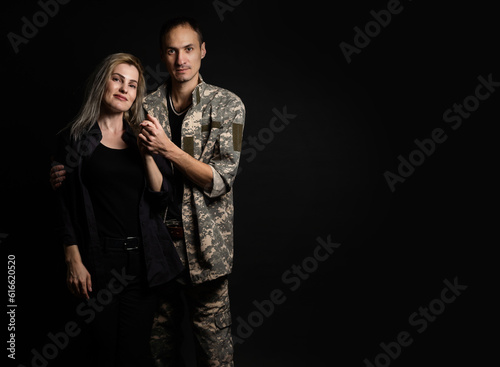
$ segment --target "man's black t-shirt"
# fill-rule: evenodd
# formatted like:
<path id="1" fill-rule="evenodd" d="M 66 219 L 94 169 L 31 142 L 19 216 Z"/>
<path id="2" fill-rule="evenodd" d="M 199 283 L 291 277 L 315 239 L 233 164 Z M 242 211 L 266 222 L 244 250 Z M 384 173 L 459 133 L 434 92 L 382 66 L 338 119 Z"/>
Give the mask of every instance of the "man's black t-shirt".
<path id="1" fill-rule="evenodd" d="M 173 172 L 174 173 L 173 182 L 173 203 L 168 206 L 167 215 L 167 219 L 174 219 L 182 222 L 182 200 L 184 185 L 184 179 L 182 174 L 175 166 Z M 181 112 L 177 112 L 174 108 L 170 94 L 168 95 L 168 118 L 173 142 L 181 149 L 181 138 L 182 123 L 189 107 Z"/>

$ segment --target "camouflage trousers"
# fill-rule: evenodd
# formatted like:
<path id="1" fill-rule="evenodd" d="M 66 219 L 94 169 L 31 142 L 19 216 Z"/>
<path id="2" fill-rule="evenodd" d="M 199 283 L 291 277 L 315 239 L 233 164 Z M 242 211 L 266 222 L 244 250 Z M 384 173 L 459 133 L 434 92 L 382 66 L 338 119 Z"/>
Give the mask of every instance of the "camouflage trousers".
<path id="1" fill-rule="evenodd" d="M 183 292 L 188 306 L 190 324 L 193 331 L 196 350 L 197 366 L 202 367 L 233 367 L 233 346 L 231 332 L 231 319 L 228 290 L 228 280 L 226 276 L 197 285 L 175 283 L 168 292 L 164 292 L 160 297 L 160 306 L 155 316 L 151 340 L 151 349 L 157 367 L 179 367 L 185 365 L 181 358 L 182 332 L 181 322 L 183 318 L 184 306 L 181 295 Z"/>

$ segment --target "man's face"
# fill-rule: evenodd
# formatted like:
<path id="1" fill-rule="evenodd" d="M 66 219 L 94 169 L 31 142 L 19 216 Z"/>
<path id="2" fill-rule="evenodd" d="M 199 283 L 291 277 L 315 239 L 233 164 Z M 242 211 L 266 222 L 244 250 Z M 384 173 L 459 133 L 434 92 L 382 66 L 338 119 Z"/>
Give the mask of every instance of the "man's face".
<path id="1" fill-rule="evenodd" d="M 167 33 L 164 39 L 164 46 L 162 52 L 162 59 L 165 63 L 167 70 L 172 78 L 179 83 L 185 83 L 194 80 L 198 82 L 199 71 L 201 64 L 201 59 L 205 57 L 205 42 L 200 45 L 197 33 L 188 25 L 181 25 L 174 28 Z"/>

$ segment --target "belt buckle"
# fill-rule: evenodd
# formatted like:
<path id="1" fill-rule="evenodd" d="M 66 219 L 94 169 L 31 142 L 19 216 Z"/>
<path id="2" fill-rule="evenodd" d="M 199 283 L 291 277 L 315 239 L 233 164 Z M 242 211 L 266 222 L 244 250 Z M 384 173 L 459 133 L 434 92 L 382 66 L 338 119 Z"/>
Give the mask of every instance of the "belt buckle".
<path id="1" fill-rule="evenodd" d="M 168 230 L 172 239 L 175 240 L 179 240 L 184 238 L 184 232 L 182 222 L 178 220 L 174 219 L 170 219 L 165 222 L 165 223 Z"/>
<path id="2" fill-rule="evenodd" d="M 130 251 L 135 250 L 139 248 L 138 245 L 138 238 L 136 237 L 127 237 L 125 243 L 124 241 L 124 246 L 127 251 Z M 131 242 L 136 242 L 135 246 L 133 247 L 129 247 L 129 243 Z M 130 244 L 133 245 L 133 244 L 134 243 Z"/>
<path id="3" fill-rule="evenodd" d="M 169 227 L 182 227 L 182 222 L 180 220 L 174 219 L 169 219 L 165 221 L 166 226 Z"/>

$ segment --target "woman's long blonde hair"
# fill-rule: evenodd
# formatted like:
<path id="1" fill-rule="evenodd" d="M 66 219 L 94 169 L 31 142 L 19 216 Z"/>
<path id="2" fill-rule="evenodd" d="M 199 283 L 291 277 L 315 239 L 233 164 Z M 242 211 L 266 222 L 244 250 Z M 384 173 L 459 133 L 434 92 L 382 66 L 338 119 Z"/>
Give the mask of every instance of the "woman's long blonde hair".
<path id="1" fill-rule="evenodd" d="M 136 98 L 129 111 L 124 112 L 124 118 L 126 122 L 134 128 L 144 120 L 144 114 L 142 106 L 142 101 L 146 92 L 143 67 L 139 59 L 131 54 L 125 53 L 116 53 L 110 55 L 103 60 L 95 70 L 91 76 L 87 85 L 84 101 L 80 110 L 73 122 L 71 126 L 71 137 L 76 140 L 80 139 L 83 134 L 87 133 L 96 122 L 100 114 L 101 105 L 106 85 L 114 69 L 117 65 L 125 63 L 136 67 L 139 72 L 139 78 L 137 87 Z"/>

